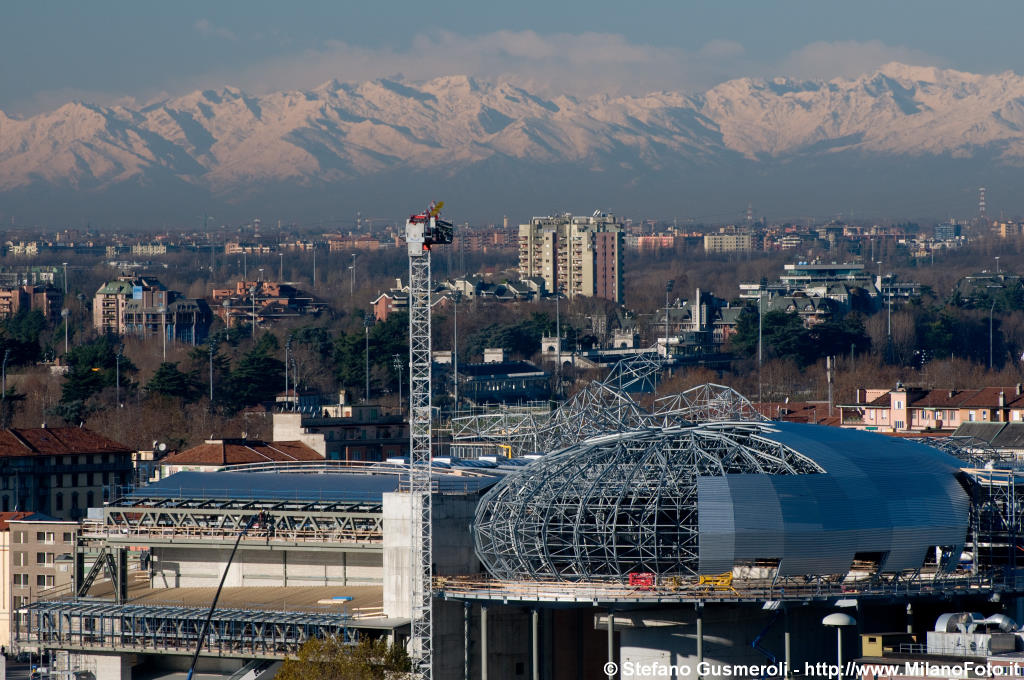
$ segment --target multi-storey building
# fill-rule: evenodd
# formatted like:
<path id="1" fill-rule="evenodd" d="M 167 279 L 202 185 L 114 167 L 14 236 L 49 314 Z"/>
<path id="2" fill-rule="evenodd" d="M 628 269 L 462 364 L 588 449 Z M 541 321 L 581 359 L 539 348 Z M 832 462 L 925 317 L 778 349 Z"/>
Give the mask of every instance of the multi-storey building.
<path id="1" fill-rule="evenodd" d="M 548 290 L 565 294 L 570 299 L 580 296 L 599 297 L 622 303 L 623 299 L 623 227 L 612 214 L 596 212 L 592 216 L 582 217 L 569 214 L 552 217 L 534 217 L 529 224 L 521 225 L 519 230 L 520 262 L 519 270 L 521 278 L 538 277 L 543 279 Z"/>
<path id="2" fill-rule="evenodd" d="M 250 281 L 242 280 L 236 282 L 236 288 L 214 289 L 212 295 L 216 313 L 228 327 L 254 323 L 259 326 L 288 318 L 318 314 L 327 308 L 326 303 L 320 301 L 289 284 L 271 281 Z"/>
<path id="3" fill-rule="evenodd" d="M 73 520 L 85 516 L 86 508 L 102 504 L 107 489 L 129 482 L 132 478 L 132 449 L 84 428 L 70 427 L 44 428 L 12 428 L 0 430 L 0 512 L 19 511 L 40 512 L 61 519 Z"/>
<path id="4" fill-rule="evenodd" d="M 138 276 L 122 275 L 117 280 L 106 283 L 95 293 L 93 305 L 93 324 L 98 333 L 158 337 L 165 334 L 168 339 L 195 344 L 203 340 L 207 335 L 212 318 L 212 314 L 205 300 L 186 298 L 176 291 L 169 291 L 155 278 Z"/>
<path id="5" fill-rule="evenodd" d="M 14 513 L 6 520 L 7 530 L 0 532 L 8 541 L 9 577 L 4 584 L 9 588 L 10 600 L 4 600 L 3 605 L 8 611 L 0 611 L 0 640 L 8 649 L 12 648 L 12 629 L 27 623 L 26 614 L 21 610 L 30 603 L 37 601 L 43 591 L 69 588 L 73 582 L 75 541 L 79 528 L 78 522 L 64 521 L 38 513 Z"/>
<path id="6" fill-rule="evenodd" d="M 840 405 L 841 427 L 886 432 L 943 431 L 954 430 L 964 423 L 1024 422 L 1024 389 L 1021 385 L 962 390 L 950 389 L 929 389 L 908 387 L 898 383 L 895 388 L 857 388 L 855 402 Z"/>
<path id="7" fill-rule="evenodd" d="M 62 291 L 50 285 L 23 285 L 18 287 L 0 288 L 0 318 L 8 318 L 15 315 L 23 310 L 38 310 L 49 322 L 54 323 L 59 319 L 64 297 Z"/>
<path id="8" fill-rule="evenodd" d="M 154 278 L 122 274 L 115 280 L 103 284 L 94 295 L 93 306 L 93 325 L 98 334 L 115 334 L 120 335 L 124 333 L 125 310 L 128 302 L 134 299 L 142 299 L 144 292 L 149 294 L 148 301 L 166 304 L 166 290 L 160 282 Z"/>
<path id="9" fill-rule="evenodd" d="M 754 237 L 749 233 L 719 232 L 717 233 L 709 233 L 704 235 L 704 248 L 707 253 L 746 252 L 753 249 Z"/>

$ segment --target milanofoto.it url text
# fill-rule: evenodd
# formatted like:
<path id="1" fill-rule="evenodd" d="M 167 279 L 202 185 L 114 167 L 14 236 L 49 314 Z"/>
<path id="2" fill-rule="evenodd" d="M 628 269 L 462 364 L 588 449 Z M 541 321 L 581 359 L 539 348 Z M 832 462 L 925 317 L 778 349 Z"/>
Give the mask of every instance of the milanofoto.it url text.
<path id="1" fill-rule="evenodd" d="M 1024 662 L 993 664 L 989 662 L 965 661 L 943 664 L 924 661 L 907 662 L 899 664 L 877 664 L 850 662 L 840 665 L 824 662 L 806 663 L 793 669 L 805 677 L 824 678 L 891 678 L 903 676 L 938 678 L 995 678 L 1024 676 Z M 724 664 L 712 662 L 702 662 L 695 664 L 667 664 L 656 662 L 627 661 L 620 665 L 610 661 L 603 666 L 606 677 L 627 680 L 634 678 L 685 678 L 786 678 L 792 675 L 785 663 L 763 664 Z"/>

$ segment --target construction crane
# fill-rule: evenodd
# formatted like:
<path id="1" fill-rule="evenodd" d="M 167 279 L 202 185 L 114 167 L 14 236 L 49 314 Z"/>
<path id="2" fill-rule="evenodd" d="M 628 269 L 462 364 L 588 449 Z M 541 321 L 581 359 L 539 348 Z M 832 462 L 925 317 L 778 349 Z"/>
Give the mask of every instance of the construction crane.
<path id="1" fill-rule="evenodd" d="M 443 202 L 431 203 L 428 210 L 408 217 L 405 231 L 409 260 L 409 369 L 410 381 L 409 400 L 410 444 L 409 487 L 411 503 L 412 576 L 411 601 L 411 652 L 413 677 L 429 680 L 432 674 L 432 553 L 431 420 L 432 414 L 431 391 L 431 245 L 452 244 L 453 225 L 438 218 Z"/>

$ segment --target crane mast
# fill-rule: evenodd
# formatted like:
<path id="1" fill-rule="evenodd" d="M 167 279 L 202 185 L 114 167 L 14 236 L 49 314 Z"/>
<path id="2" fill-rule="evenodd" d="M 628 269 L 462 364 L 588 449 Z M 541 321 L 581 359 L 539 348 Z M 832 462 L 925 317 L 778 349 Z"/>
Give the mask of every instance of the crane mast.
<path id="1" fill-rule="evenodd" d="M 412 565 L 411 650 L 413 677 L 429 680 L 432 674 L 432 544 L 431 425 L 432 410 L 431 395 L 431 245 L 452 243 L 453 225 L 440 219 L 441 202 L 407 219 L 405 234 L 409 259 L 409 373 L 410 379 L 409 402 L 410 444 L 409 486 L 411 505 L 411 553 Z"/>

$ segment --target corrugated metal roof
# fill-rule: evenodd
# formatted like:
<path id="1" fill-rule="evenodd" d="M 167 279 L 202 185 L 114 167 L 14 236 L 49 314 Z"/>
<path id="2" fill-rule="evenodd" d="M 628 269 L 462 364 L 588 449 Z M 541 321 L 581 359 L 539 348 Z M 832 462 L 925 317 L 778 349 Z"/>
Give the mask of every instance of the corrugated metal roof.
<path id="1" fill-rule="evenodd" d="M 990 440 L 990 444 L 996 448 L 1007 449 L 1020 449 L 1024 448 L 1024 423 L 1011 423 L 1005 423 L 1005 426 Z"/>
<path id="2" fill-rule="evenodd" d="M 1007 423 L 995 422 L 968 422 L 960 425 L 954 432 L 952 436 L 959 437 L 974 437 L 991 443 L 1004 427 Z"/>

